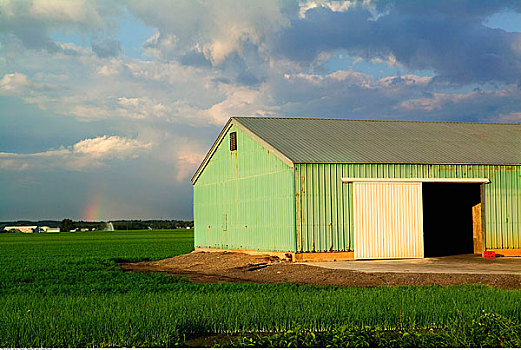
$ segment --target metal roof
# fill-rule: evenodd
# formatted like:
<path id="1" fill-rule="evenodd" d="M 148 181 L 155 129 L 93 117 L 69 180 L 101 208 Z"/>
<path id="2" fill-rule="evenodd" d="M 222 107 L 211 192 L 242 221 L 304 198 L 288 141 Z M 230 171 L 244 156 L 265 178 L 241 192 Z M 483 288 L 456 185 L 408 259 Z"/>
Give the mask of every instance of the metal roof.
<path id="1" fill-rule="evenodd" d="M 247 129 L 294 163 L 401 163 L 436 164 L 521 164 L 521 124 L 503 124 L 447 122 L 385 121 L 338 119 L 294 118 L 249 117 L 233 117 L 231 122 Z"/>

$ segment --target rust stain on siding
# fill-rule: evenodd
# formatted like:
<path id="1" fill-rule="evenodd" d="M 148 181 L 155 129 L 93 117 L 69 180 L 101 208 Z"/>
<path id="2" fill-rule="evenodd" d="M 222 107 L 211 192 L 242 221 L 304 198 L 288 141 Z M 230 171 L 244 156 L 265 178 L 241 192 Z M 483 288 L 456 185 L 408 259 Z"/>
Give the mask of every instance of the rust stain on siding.
<path id="1" fill-rule="evenodd" d="M 447 165 L 441 165 L 440 168 L 441 171 L 456 171 L 456 167 Z"/>
<path id="2" fill-rule="evenodd" d="M 332 224 L 331 221 L 328 225 L 329 237 L 330 242 L 330 246 L 329 250 L 332 251 L 333 251 L 333 243 L 332 228 Z"/>
<path id="3" fill-rule="evenodd" d="M 299 223 L 297 219 L 302 218 L 301 206 L 299 193 L 297 191 L 295 194 L 295 200 L 296 218 L 297 222 L 296 223 L 296 241 L 297 251 L 301 251 L 302 249 L 301 237 L 300 230 L 300 221 Z"/>
<path id="4" fill-rule="evenodd" d="M 296 230 L 297 247 L 297 250 L 300 251 L 302 251 L 301 237 L 300 231 L 298 227 Z"/>

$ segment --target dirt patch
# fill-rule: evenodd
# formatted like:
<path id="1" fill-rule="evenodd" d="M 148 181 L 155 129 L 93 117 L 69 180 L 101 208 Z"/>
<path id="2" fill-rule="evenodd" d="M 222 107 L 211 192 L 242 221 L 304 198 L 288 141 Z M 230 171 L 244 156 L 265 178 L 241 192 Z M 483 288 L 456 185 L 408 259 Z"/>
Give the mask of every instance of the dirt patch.
<path id="1" fill-rule="evenodd" d="M 495 274 L 456 274 L 434 273 L 372 273 L 349 270 L 336 270 L 301 264 L 288 262 L 275 257 L 265 256 L 254 256 L 245 254 L 228 252 L 211 253 L 203 252 L 193 252 L 188 254 L 157 261 L 148 261 L 121 264 L 120 268 L 125 271 L 144 272 L 161 272 L 179 276 L 186 276 L 196 283 L 242 282 L 259 283 L 290 283 L 320 285 L 355 286 L 371 287 L 376 286 L 436 285 L 482 284 L 507 289 L 521 289 L 521 275 Z"/>

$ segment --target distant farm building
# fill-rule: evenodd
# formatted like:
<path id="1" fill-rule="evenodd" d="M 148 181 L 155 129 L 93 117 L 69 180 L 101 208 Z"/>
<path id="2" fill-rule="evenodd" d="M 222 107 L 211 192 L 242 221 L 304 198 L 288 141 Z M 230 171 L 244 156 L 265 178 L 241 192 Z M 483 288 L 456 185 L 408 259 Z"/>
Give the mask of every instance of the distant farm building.
<path id="1" fill-rule="evenodd" d="M 60 228 L 53 228 L 46 226 L 4 226 L 4 231 L 20 232 L 24 233 L 43 232 L 60 232 Z"/>
<path id="2" fill-rule="evenodd" d="M 39 232 L 43 232 L 52 233 L 60 232 L 60 228 L 59 227 L 55 228 L 50 227 L 46 226 L 40 226 L 38 229 Z"/>
<path id="3" fill-rule="evenodd" d="M 290 254 L 296 259 L 363 259 L 416 258 L 469 253 L 481 254 L 488 249 L 504 255 L 521 255 L 521 125 L 471 123 L 345 120 L 340 119 L 261 118 L 236 117 L 228 121 L 193 177 L 195 234 L 195 245 L 200 249 L 218 249 L 273 252 L 279 254 Z"/>
<path id="4" fill-rule="evenodd" d="M 4 229 L 4 231 L 13 232 L 32 233 L 36 231 L 38 227 L 39 226 L 5 226 Z"/>

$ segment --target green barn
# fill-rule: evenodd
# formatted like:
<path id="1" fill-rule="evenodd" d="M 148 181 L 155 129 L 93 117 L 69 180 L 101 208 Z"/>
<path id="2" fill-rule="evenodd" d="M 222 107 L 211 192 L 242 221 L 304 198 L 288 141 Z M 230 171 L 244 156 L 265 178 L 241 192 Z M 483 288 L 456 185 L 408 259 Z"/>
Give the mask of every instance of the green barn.
<path id="1" fill-rule="evenodd" d="M 195 236 L 196 249 L 262 252 L 290 256 L 295 260 L 366 259 L 412 258 L 472 253 L 481 254 L 491 249 L 497 254 L 521 256 L 521 124 L 500 124 L 441 122 L 380 121 L 337 119 L 235 117 L 228 121 L 193 177 Z"/>

